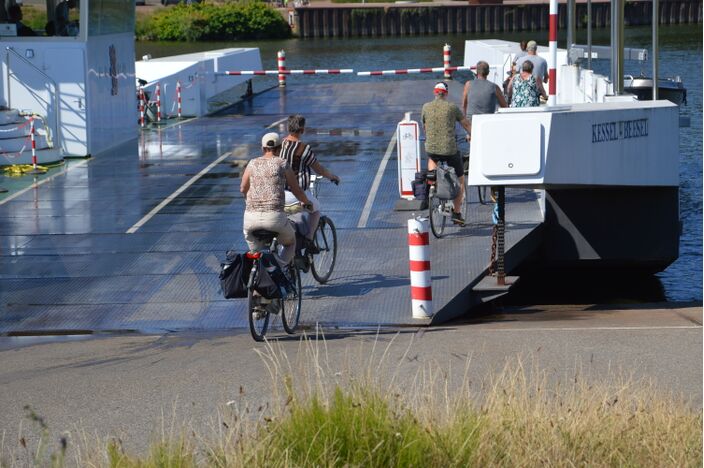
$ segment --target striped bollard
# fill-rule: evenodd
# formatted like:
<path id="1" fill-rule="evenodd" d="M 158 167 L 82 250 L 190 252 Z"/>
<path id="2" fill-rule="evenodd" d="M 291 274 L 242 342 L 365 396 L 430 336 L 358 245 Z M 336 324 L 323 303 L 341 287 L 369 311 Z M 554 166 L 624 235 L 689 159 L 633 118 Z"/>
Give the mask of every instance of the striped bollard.
<path id="1" fill-rule="evenodd" d="M 140 86 L 139 91 L 139 101 L 140 121 L 140 125 L 143 129 L 145 126 L 145 96 L 144 92 L 143 87 Z"/>
<path id="2" fill-rule="evenodd" d="M 433 316 L 431 282 L 430 259 L 429 236 L 429 219 L 419 217 L 408 220 L 408 237 L 410 264 L 412 315 L 414 319 L 427 319 Z"/>
<path id="3" fill-rule="evenodd" d="M 281 50 L 277 52 L 277 59 L 278 71 L 286 71 L 285 60 L 285 51 Z M 278 79 L 279 87 L 286 87 L 286 76 L 283 74 L 279 74 Z"/>
<path id="4" fill-rule="evenodd" d="M 557 52 L 558 11 L 558 0 L 550 0 L 549 11 L 549 43 L 550 67 L 548 71 L 549 86 L 548 97 L 548 105 L 551 106 L 556 105 L 556 74 Z"/>
<path id="5" fill-rule="evenodd" d="M 33 172 L 38 172 L 36 153 L 35 127 L 33 115 L 30 119 L 30 134 L 31 146 L 32 158 Z"/>
<path id="6" fill-rule="evenodd" d="M 182 106 L 181 89 L 181 85 L 180 80 L 176 82 L 177 103 L 177 115 L 178 119 L 181 119 L 182 115 Z"/>
<path id="7" fill-rule="evenodd" d="M 161 123 L 161 101 L 160 97 L 161 93 L 160 88 L 160 83 L 156 83 L 156 95 L 157 115 L 157 123 Z"/>
<path id="8" fill-rule="evenodd" d="M 443 57 L 444 79 L 452 79 L 451 71 L 449 69 L 451 65 L 451 47 L 449 44 L 445 44 L 443 48 Z"/>

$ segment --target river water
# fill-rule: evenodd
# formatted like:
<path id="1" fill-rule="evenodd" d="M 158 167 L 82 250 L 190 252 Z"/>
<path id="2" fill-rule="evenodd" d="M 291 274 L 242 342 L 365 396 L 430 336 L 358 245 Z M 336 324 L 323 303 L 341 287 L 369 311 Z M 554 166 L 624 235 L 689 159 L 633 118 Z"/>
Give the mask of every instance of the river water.
<path id="1" fill-rule="evenodd" d="M 688 104 L 682 110 L 691 116 L 691 127 L 680 129 L 680 216 L 683 225 L 679 259 L 658 276 L 666 298 L 672 301 L 702 300 L 702 41 L 702 25 L 660 26 L 660 76 L 680 75 L 688 91 Z M 493 38 L 515 41 L 535 39 L 539 43 L 547 44 L 547 31 L 532 33 L 476 34 L 471 36 L 460 34 L 410 37 L 290 40 L 249 43 L 220 42 L 216 43 L 137 43 L 137 58 L 147 53 L 156 57 L 229 47 L 260 47 L 264 68 L 276 69 L 276 51 L 285 49 L 287 68 L 352 68 L 356 71 L 369 70 L 442 66 L 442 44 L 452 44 L 454 66 L 462 63 L 464 51 L 464 41 L 468 39 Z M 625 30 L 625 47 L 651 48 L 651 32 L 649 27 L 632 27 Z M 625 73 L 636 75 L 642 71 L 650 76 L 651 64 L 626 61 Z M 364 78 L 353 76 L 317 76 L 316 80 L 385 80 L 402 79 L 396 77 Z M 594 30 L 593 39 L 595 45 L 609 45 L 609 29 Z M 597 72 L 609 75 L 609 60 L 597 60 L 592 63 Z M 256 81 L 259 88 L 275 84 L 274 77 L 265 77 Z M 286 81 L 292 86 L 299 80 L 310 80 L 310 77 L 289 76 Z M 586 44 L 586 31 L 579 30 L 576 41 Z M 428 75 L 406 75 L 403 79 L 427 79 Z M 564 37 L 559 37 L 559 44 L 564 44 Z"/>

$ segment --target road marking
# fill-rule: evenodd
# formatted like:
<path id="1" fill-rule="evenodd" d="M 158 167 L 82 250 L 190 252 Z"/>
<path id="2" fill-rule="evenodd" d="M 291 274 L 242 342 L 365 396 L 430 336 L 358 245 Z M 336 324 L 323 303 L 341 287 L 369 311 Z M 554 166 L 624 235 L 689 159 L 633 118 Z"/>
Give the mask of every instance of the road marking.
<path id="1" fill-rule="evenodd" d="M 22 195 L 28 191 L 38 187 L 54 179 L 59 176 L 63 175 L 72 170 L 79 167 L 85 166 L 91 159 L 87 159 L 77 163 L 69 165 L 63 170 L 39 181 L 34 183 L 27 187 L 13 194 L 8 196 L 0 201 L 0 205 L 8 202 Z"/>
<path id="2" fill-rule="evenodd" d="M 390 140 L 385 154 L 380 164 L 374 179 L 368 196 L 356 228 L 365 228 L 367 224 L 371 209 L 385 169 L 391 154 L 396 144 L 396 138 L 397 134 L 395 130 Z"/>
<path id="3" fill-rule="evenodd" d="M 234 154 L 231 152 L 226 152 L 190 179 L 168 197 L 161 202 L 146 215 L 125 232 L 128 234 L 134 233 L 162 209 L 166 206 L 200 178 L 218 164 L 228 157 Z"/>
<path id="4" fill-rule="evenodd" d="M 285 117 L 273 123 L 266 127 L 268 129 L 272 128 L 277 125 L 284 122 L 284 121 L 288 120 L 288 117 Z"/>
<path id="5" fill-rule="evenodd" d="M 686 325 L 681 326 L 654 326 L 650 327 L 646 326 L 640 327 L 575 327 L 563 328 L 555 327 L 533 328 L 477 328 L 478 331 L 494 331 L 498 332 L 523 331 L 521 332 L 530 331 L 604 331 L 608 330 L 623 331 L 648 330 L 688 329 L 702 329 L 702 326 Z"/>

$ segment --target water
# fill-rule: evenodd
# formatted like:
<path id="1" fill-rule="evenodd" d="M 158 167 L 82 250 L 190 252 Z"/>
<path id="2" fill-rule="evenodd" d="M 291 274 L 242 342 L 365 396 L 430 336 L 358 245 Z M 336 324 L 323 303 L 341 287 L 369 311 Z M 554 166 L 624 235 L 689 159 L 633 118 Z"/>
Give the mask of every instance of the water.
<path id="1" fill-rule="evenodd" d="M 691 127 L 680 129 L 680 215 L 683 225 L 679 259 L 665 271 L 658 275 L 667 299 L 673 301 L 702 300 L 702 30 L 701 25 L 660 26 L 660 76 L 680 75 L 688 91 L 688 104 L 684 109 L 691 117 Z M 511 33 L 466 35 L 462 34 L 411 37 L 289 40 L 246 43 L 137 43 L 137 58 L 149 52 L 155 57 L 230 47 L 260 47 L 264 69 L 276 68 L 276 51 L 286 50 L 287 68 L 352 68 L 356 71 L 437 66 L 442 65 L 442 45 L 448 43 L 453 47 L 453 66 L 462 63 L 465 39 L 496 38 L 517 41 L 524 39 L 534 39 L 543 44 L 547 44 L 547 31 L 533 33 Z M 428 75 L 408 75 L 404 77 L 364 78 L 353 76 L 286 77 L 291 85 L 300 80 L 367 81 L 405 79 L 427 79 Z M 651 49 L 651 32 L 649 27 L 638 27 L 625 30 L 625 46 Z M 649 76 L 652 69 L 650 62 L 641 66 L 638 62 L 626 61 L 625 73 L 636 75 L 642 71 Z M 609 45 L 609 29 L 594 30 L 593 39 L 595 45 Z M 595 71 L 608 75 L 610 65 L 608 60 L 593 61 Z M 275 84 L 275 76 L 257 80 L 258 87 Z M 586 31 L 579 30 L 576 42 L 586 43 Z M 564 44 L 564 37 L 560 37 L 560 44 Z M 464 75 L 460 74 L 456 78 L 462 80 Z"/>

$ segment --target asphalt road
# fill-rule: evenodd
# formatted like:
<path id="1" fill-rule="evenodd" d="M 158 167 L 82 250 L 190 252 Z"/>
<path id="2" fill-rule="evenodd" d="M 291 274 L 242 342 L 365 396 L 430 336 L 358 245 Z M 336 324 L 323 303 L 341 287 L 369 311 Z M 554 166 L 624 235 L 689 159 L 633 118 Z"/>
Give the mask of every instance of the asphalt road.
<path id="1" fill-rule="evenodd" d="M 18 448 L 19 436 L 31 433 L 24 405 L 29 405 L 47 421 L 52 438 L 68 430 L 75 444 L 81 433 L 120 437 L 128 450 L 141 451 L 161 430 L 163 422 L 187 423 L 203 435 L 218 425 L 214 420 L 227 401 L 235 400 L 254 408 L 271 399 L 271 378 L 260 352 L 268 353 L 264 345 L 254 343 L 248 334 L 197 334 L 181 333 L 158 336 L 131 335 L 75 338 L 0 338 L 0 430 L 4 432 L 5 451 Z M 276 336 L 275 348 L 286 355 L 293 369 L 300 369 L 299 360 L 310 361 L 310 350 L 317 350 L 328 376 L 367 372 L 383 380 L 396 373 L 401 385 L 411 384 L 424 366 L 452 374 L 456 384 L 468 362 L 469 378 L 478 382 L 519 357 L 531 366 L 544 370 L 555 380 L 572 379 L 577 372 L 583 378 L 605 382 L 625 376 L 637 382 L 650 379 L 663 391 L 684 395 L 699 409 L 702 405 L 702 309 L 700 304 L 659 304 L 651 307 L 613 308 L 590 306 L 511 307 L 496 314 L 457 321 L 441 327 L 388 330 L 325 330 L 325 341 L 302 347 L 298 337 Z"/>

